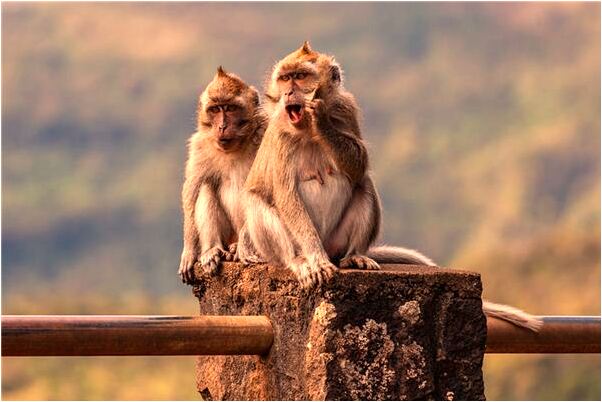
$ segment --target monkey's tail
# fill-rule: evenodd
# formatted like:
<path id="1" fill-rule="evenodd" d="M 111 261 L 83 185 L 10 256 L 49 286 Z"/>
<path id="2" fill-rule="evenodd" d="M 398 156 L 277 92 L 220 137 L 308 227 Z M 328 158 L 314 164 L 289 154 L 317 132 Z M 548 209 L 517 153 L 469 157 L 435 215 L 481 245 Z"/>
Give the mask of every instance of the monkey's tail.
<path id="1" fill-rule="evenodd" d="M 534 332 L 538 332 L 544 324 L 541 318 L 534 316 L 519 309 L 511 306 L 499 304 L 483 300 L 482 307 L 486 316 L 498 318 L 520 327 L 528 329 Z"/>
<path id="2" fill-rule="evenodd" d="M 409 264 L 437 266 L 432 260 L 416 250 L 393 246 L 373 246 L 367 252 L 367 256 L 373 259 L 378 263 L 386 263 Z M 544 322 L 539 318 L 514 307 L 495 303 L 483 299 L 483 311 L 486 316 L 498 318 L 514 325 L 528 329 L 534 332 L 538 332 Z"/>
<path id="3" fill-rule="evenodd" d="M 366 255 L 374 260 L 378 263 L 385 263 L 408 264 L 436 266 L 436 264 L 429 258 L 425 256 L 418 251 L 401 247 L 382 245 L 384 246 L 375 246 L 368 249 Z"/>

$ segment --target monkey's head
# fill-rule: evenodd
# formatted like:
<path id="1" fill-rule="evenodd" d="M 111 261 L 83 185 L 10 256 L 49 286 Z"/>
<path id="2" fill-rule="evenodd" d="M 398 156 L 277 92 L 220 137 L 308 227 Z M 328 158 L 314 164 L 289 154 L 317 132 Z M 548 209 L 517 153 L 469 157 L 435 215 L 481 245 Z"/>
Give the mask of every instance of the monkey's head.
<path id="1" fill-rule="evenodd" d="M 306 40 L 301 47 L 276 63 L 266 85 L 267 111 L 271 116 L 279 106 L 283 107 L 290 121 L 294 125 L 302 124 L 305 120 L 305 103 L 317 98 L 327 101 L 339 91 L 342 85 L 342 72 L 339 65 L 332 56 L 317 52 L 312 49 Z"/>
<path id="2" fill-rule="evenodd" d="M 243 146 L 255 131 L 254 117 L 259 105 L 259 96 L 257 90 L 252 86 L 248 85 L 236 75 L 227 72 L 220 66 L 217 70 L 215 77 L 200 96 L 198 107 L 198 130 L 208 132 L 214 138 L 216 146 L 225 152 L 232 152 Z"/>

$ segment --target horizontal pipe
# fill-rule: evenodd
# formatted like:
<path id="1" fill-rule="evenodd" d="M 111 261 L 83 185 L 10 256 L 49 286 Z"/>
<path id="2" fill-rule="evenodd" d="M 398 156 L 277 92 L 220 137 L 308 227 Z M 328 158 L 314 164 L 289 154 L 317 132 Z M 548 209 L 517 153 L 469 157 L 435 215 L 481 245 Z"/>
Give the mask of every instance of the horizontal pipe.
<path id="1" fill-rule="evenodd" d="M 268 318 L 263 316 L 206 316 L 192 317 L 170 316 L 2 316 L 2 356 L 108 356 L 159 355 L 262 355 L 268 352 L 273 341 L 273 330 Z M 537 334 L 493 317 L 487 317 L 488 336 L 485 353 L 600 353 L 600 317 L 582 317 L 551 316 L 542 317 L 544 324 Z"/>
<path id="2" fill-rule="evenodd" d="M 2 316 L 2 356 L 122 356 L 145 355 L 262 355 L 268 352 L 273 341 L 273 331 L 269 318 L 262 316 L 202 316 L 196 317 L 168 316 L 14 316 Z"/>
<path id="3" fill-rule="evenodd" d="M 536 333 L 513 325 L 497 318 L 487 317 L 487 332 L 486 353 L 600 353 L 601 320 L 599 316 L 543 316 L 543 327 Z"/>

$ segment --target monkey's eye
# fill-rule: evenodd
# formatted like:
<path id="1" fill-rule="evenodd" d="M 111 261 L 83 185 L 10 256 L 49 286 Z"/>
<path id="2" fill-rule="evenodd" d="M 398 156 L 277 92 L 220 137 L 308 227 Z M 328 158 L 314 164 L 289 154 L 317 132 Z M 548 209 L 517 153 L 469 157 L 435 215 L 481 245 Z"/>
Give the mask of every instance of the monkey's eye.
<path id="1" fill-rule="evenodd" d="M 217 106 L 210 106 L 212 107 L 208 107 L 207 111 L 211 113 L 215 113 L 219 112 L 219 107 Z"/>
<path id="2" fill-rule="evenodd" d="M 307 73 L 296 73 L 295 75 L 295 79 L 298 80 L 302 80 L 307 77 Z"/>
<path id="3" fill-rule="evenodd" d="M 290 77 L 289 75 L 282 75 L 280 78 L 281 80 L 286 82 L 287 81 L 291 78 Z"/>
<path id="4" fill-rule="evenodd" d="M 237 105 L 230 104 L 225 106 L 224 108 L 226 112 L 233 112 L 239 109 Z"/>

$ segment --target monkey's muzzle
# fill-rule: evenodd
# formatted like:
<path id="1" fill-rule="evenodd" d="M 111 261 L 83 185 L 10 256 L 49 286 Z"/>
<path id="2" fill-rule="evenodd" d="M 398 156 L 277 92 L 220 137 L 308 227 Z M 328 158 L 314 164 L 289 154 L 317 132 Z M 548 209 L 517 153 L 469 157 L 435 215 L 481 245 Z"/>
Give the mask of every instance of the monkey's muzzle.
<path id="1" fill-rule="evenodd" d="M 217 140 L 217 142 L 220 148 L 224 151 L 228 151 L 234 148 L 237 144 L 237 140 L 233 137 L 222 137 Z"/>

